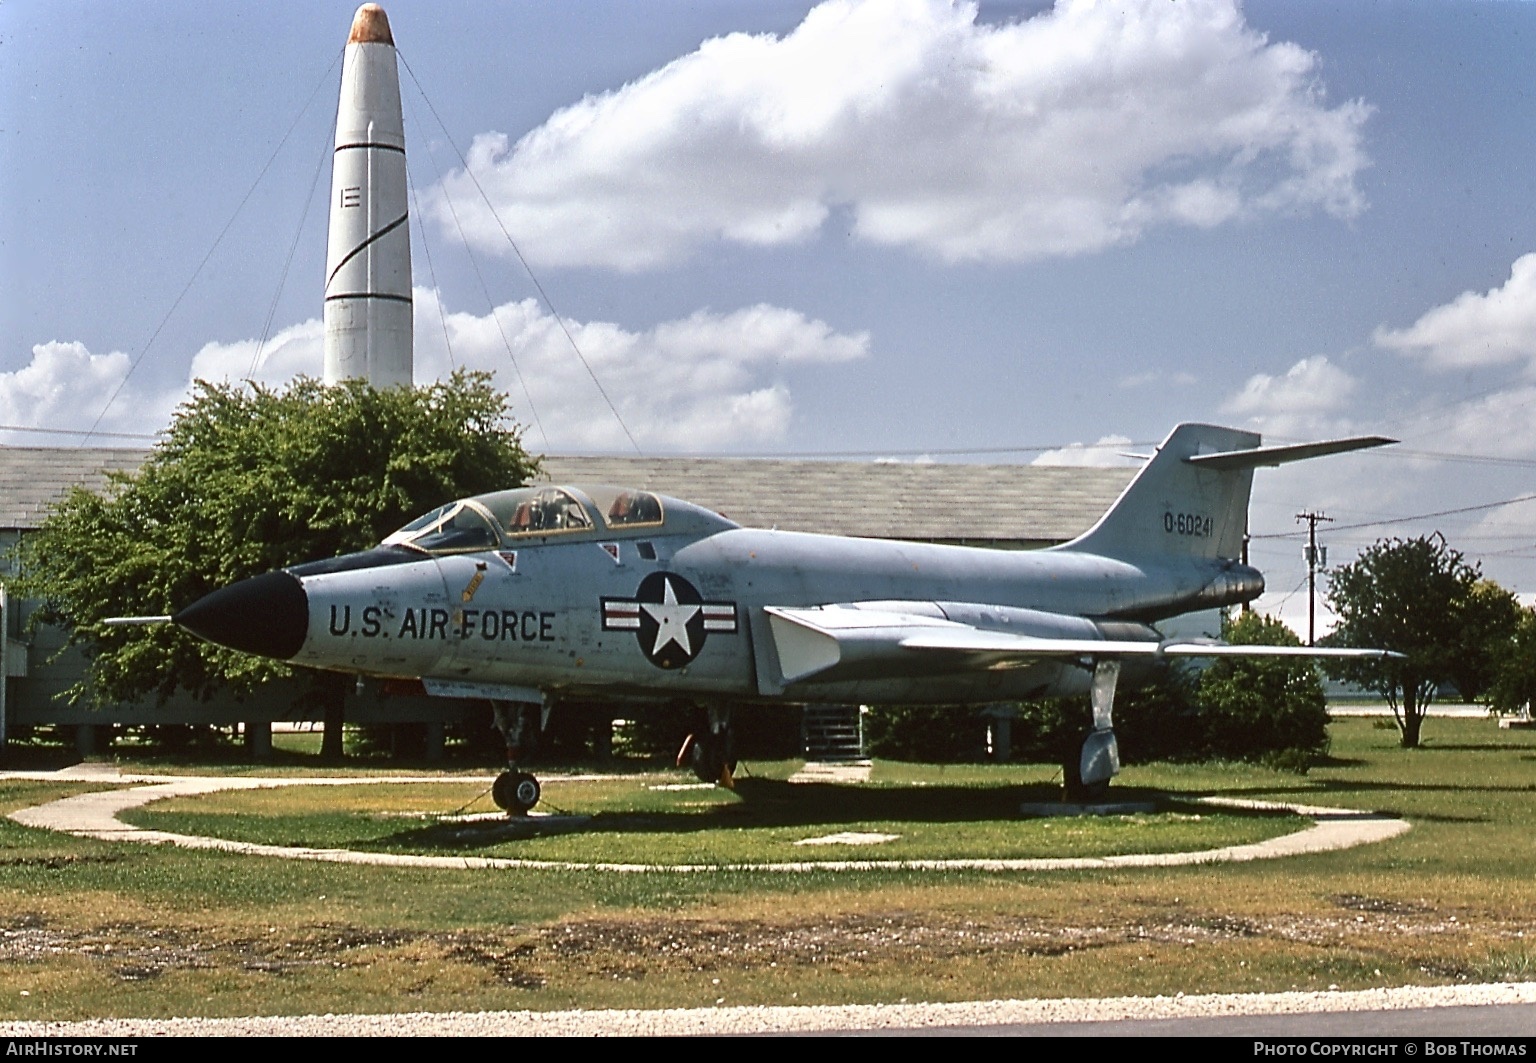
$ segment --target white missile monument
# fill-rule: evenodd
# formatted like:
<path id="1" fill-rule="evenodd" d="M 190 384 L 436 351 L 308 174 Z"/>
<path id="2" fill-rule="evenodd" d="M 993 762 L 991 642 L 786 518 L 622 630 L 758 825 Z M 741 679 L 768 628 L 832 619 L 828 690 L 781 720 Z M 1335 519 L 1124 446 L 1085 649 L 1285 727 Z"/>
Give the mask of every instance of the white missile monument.
<path id="1" fill-rule="evenodd" d="M 347 379 L 363 379 L 380 388 L 411 385 L 413 372 L 411 267 L 407 199 L 407 172 L 396 51 L 387 17 L 380 6 L 370 3 L 357 9 L 343 60 L 333 165 L 324 305 L 324 380 L 328 385 Z"/>

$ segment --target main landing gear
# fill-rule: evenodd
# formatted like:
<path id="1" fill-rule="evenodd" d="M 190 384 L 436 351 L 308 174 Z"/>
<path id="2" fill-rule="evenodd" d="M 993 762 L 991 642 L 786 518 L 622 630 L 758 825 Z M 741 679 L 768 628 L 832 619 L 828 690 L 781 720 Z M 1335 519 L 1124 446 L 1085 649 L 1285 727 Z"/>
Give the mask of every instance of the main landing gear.
<path id="1" fill-rule="evenodd" d="M 1098 660 L 1095 665 L 1091 686 L 1093 728 L 1083 736 L 1080 748 L 1076 746 L 1067 751 L 1063 765 L 1065 800 L 1071 802 L 1100 801 L 1107 795 L 1110 781 L 1120 770 L 1117 740 L 1113 732 L 1112 715 L 1114 695 L 1120 669 L 1119 660 Z"/>
<path id="2" fill-rule="evenodd" d="M 526 815 L 541 799 L 541 785 L 535 776 L 519 769 L 518 762 L 531 737 L 541 725 L 542 705 L 493 700 L 494 726 L 503 734 L 506 746 L 508 768 L 497 777 L 492 788 L 492 798 L 497 806 L 513 816 Z"/>
<path id="3" fill-rule="evenodd" d="M 688 765 L 700 781 L 734 788 L 733 776 L 736 769 L 735 738 L 730 719 L 730 706 L 710 706 L 701 724 L 685 740 L 678 753 L 677 766 Z"/>

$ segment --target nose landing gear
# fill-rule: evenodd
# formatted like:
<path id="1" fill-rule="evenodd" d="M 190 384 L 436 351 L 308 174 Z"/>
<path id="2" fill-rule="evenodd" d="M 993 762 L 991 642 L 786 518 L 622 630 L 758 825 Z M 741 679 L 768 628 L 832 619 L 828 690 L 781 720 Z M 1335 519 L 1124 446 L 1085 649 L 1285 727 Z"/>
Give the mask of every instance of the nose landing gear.
<path id="1" fill-rule="evenodd" d="M 536 704 L 526 704 L 498 700 L 493 702 L 494 725 L 502 734 L 506 743 L 508 769 L 497 776 L 492 788 L 492 799 L 497 806 L 511 815 L 520 816 L 525 815 L 539 802 L 541 795 L 541 785 L 535 776 L 518 768 L 518 762 L 530 732 L 537 733 L 543 706 Z"/>
<path id="2" fill-rule="evenodd" d="M 536 777 L 529 773 L 513 770 L 506 770 L 497 777 L 492 788 L 492 799 L 498 807 L 513 815 L 526 815 L 539 801 L 541 794 L 541 786 Z"/>

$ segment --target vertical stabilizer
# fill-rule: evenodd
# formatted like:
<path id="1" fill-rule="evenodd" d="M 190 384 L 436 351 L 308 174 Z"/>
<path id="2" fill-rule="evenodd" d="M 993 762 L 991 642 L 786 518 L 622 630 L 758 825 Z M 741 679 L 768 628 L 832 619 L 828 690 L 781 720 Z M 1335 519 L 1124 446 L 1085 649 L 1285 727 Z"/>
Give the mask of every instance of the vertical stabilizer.
<path id="1" fill-rule="evenodd" d="M 325 292 L 324 380 L 327 384 L 358 377 L 380 387 L 412 384 L 412 314 L 405 147 L 395 45 L 384 10 L 371 2 L 358 8 L 344 55 L 333 167 Z"/>
<path id="2" fill-rule="evenodd" d="M 1056 549 L 1120 558 L 1169 556 L 1238 559 L 1241 553 L 1254 465 L 1262 462 L 1201 463 L 1189 461 L 1194 457 L 1254 450 L 1259 447 L 1260 436 L 1251 432 L 1203 424 L 1182 424 L 1174 429 L 1112 507 L 1084 535 Z"/>

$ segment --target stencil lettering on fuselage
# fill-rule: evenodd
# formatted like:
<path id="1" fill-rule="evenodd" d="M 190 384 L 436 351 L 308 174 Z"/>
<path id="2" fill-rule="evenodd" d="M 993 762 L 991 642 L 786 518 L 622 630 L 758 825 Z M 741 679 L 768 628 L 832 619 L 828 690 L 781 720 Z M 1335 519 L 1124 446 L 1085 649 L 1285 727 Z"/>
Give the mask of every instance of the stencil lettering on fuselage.
<path id="1" fill-rule="evenodd" d="M 389 616 L 379 605 L 361 607 L 355 624 L 352 605 L 331 605 L 328 632 L 333 637 L 413 641 L 554 642 L 558 614 L 554 611 L 522 609 L 450 609 L 431 607 L 406 607 L 396 624 L 385 624 Z"/>
<path id="2" fill-rule="evenodd" d="M 633 598 L 603 597 L 601 601 L 603 631 L 634 631 L 641 651 L 653 665 L 668 670 L 680 668 L 692 662 L 702 650 L 709 633 L 736 635 L 738 628 L 735 602 L 705 602 L 695 587 L 685 579 L 673 573 L 653 572 L 642 580 Z"/>

